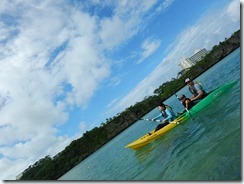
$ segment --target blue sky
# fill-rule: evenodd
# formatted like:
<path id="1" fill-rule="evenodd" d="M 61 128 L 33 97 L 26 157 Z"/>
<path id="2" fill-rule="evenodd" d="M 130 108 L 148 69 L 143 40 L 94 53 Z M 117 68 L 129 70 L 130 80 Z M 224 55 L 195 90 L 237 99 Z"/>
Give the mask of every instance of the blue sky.
<path id="1" fill-rule="evenodd" d="M 0 142 L 0 167 L 1 179 L 12 179 L 31 164 L 47 155 L 53 156 L 62 150 L 73 140 L 81 137 L 84 132 L 93 128 L 147 96 L 152 95 L 154 90 L 163 83 L 176 77 L 180 69 L 178 65 L 182 58 L 191 56 L 196 51 L 203 48 L 210 50 L 214 46 L 240 28 L 240 2 L 236 0 L 137 0 L 125 0 L 117 1 L 111 0 L 69 1 L 61 0 L 57 1 L 45 0 L 38 2 L 33 0 L 17 1 L 2 0 L 0 6 L 0 133 L 2 138 Z"/>

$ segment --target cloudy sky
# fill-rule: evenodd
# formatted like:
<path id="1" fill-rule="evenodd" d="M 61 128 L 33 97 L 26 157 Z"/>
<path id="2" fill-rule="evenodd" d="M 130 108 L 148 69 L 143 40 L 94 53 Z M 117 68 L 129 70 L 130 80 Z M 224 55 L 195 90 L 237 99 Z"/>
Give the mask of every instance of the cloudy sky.
<path id="1" fill-rule="evenodd" d="M 197 50 L 204 48 L 210 50 L 215 45 L 222 41 L 240 28 L 240 1 L 236 0 L 119 0 L 69 0 L 1 0 L 0 7 L 0 148 L 0 179 L 12 179 L 30 165 L 46 155 L 53 156 L 62 150 L 73 140 L 81 137 L 84 132 L 93 128 L 147 96 L 152 95 L 154 90 L 163 83 L 175 77 L 180 70 L 178 65 L 181 59 L 192 55 Z"/>

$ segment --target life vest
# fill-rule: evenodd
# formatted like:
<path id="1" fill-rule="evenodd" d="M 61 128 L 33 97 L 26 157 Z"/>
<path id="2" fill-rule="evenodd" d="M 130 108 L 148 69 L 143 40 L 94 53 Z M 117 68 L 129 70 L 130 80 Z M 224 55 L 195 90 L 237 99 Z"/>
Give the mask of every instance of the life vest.
<path id="1" fill-rule="evenodd" d="M 194 85 L 193 86 L 189 86 L 189 91 L 195 96 L 199 95 L 198 94 L 198 91 L 196 90 Z M 196 84 L 198 84 L 203 88 L 201 83 L 197 81 L 193 83 Z M 204 94 L 205 97 L 207 94 L 208 93 L 204 92 L 206 91 L 202 89 Z"/>
<path id="2" fill-rule="evenodd" d="M 175 116 L 173 111 L 172 107 L 168 106 L 170 105 L 165 105 L 166 109 L 170 110 L 173 116 L 174 116 Z M 167 115 L 165 111 L 161 111 L 163 117 L 166 118 L 167 118 Z M 174 118 L 175 118 L 176 117 L 174 117 Z"/>

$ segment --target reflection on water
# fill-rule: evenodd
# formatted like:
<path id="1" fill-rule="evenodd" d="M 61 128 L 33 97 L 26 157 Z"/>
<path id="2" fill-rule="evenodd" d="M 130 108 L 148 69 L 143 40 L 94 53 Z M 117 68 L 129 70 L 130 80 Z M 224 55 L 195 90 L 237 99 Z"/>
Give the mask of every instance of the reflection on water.
<path id="1" fill-rule="evenodd" d="M 149 145 L 139 150 L 135 151 L 135 156 L 141 164 L 142 163 L 147 159 L 147 158 L 151 156 L 151 152 L 156 148 L 152 145 L 154 144 L 149 144 Z"/>

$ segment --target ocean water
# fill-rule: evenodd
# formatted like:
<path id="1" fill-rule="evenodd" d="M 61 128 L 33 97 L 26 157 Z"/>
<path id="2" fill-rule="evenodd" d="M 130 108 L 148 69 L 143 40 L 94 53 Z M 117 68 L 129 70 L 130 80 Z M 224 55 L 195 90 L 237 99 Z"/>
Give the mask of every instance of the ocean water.
<path id="1" fill-rule="evenodd" d="M 186 122 L 175 128 L 157 140 L 145 147 L 137 151 L 134 151 L 124 147 L 129 143 L 140 137 L 156 127 L 158 123 L 143 121 L 138 121 L 90 156 L 68 172 L 62 176 L 59 180 L 68 180 L 117 181 L 133 180 L 137 181 L 142 180 L 147 181 L 151 180 L 170 181 L 224 181 L 234 181 L 241 180 L 241 114 L 240 110 L 241 106 L 240 95 L 240 47 L 196 79 L 202 83 L 206 91 L 210 91 L 225 83 L 235 80 L 239 81 L 234 87 L 207 107 Z M 180 112 L 184 109 L 174 95 L 165 101 L 166 103 L 173 107 L 176 112 Z M 144 116 L 150 119 L 159 113 L 158 109 L 156 108 Z M 176 93 L 183 93 L 189 96 L 191 95 L 185 87 Z"/>

